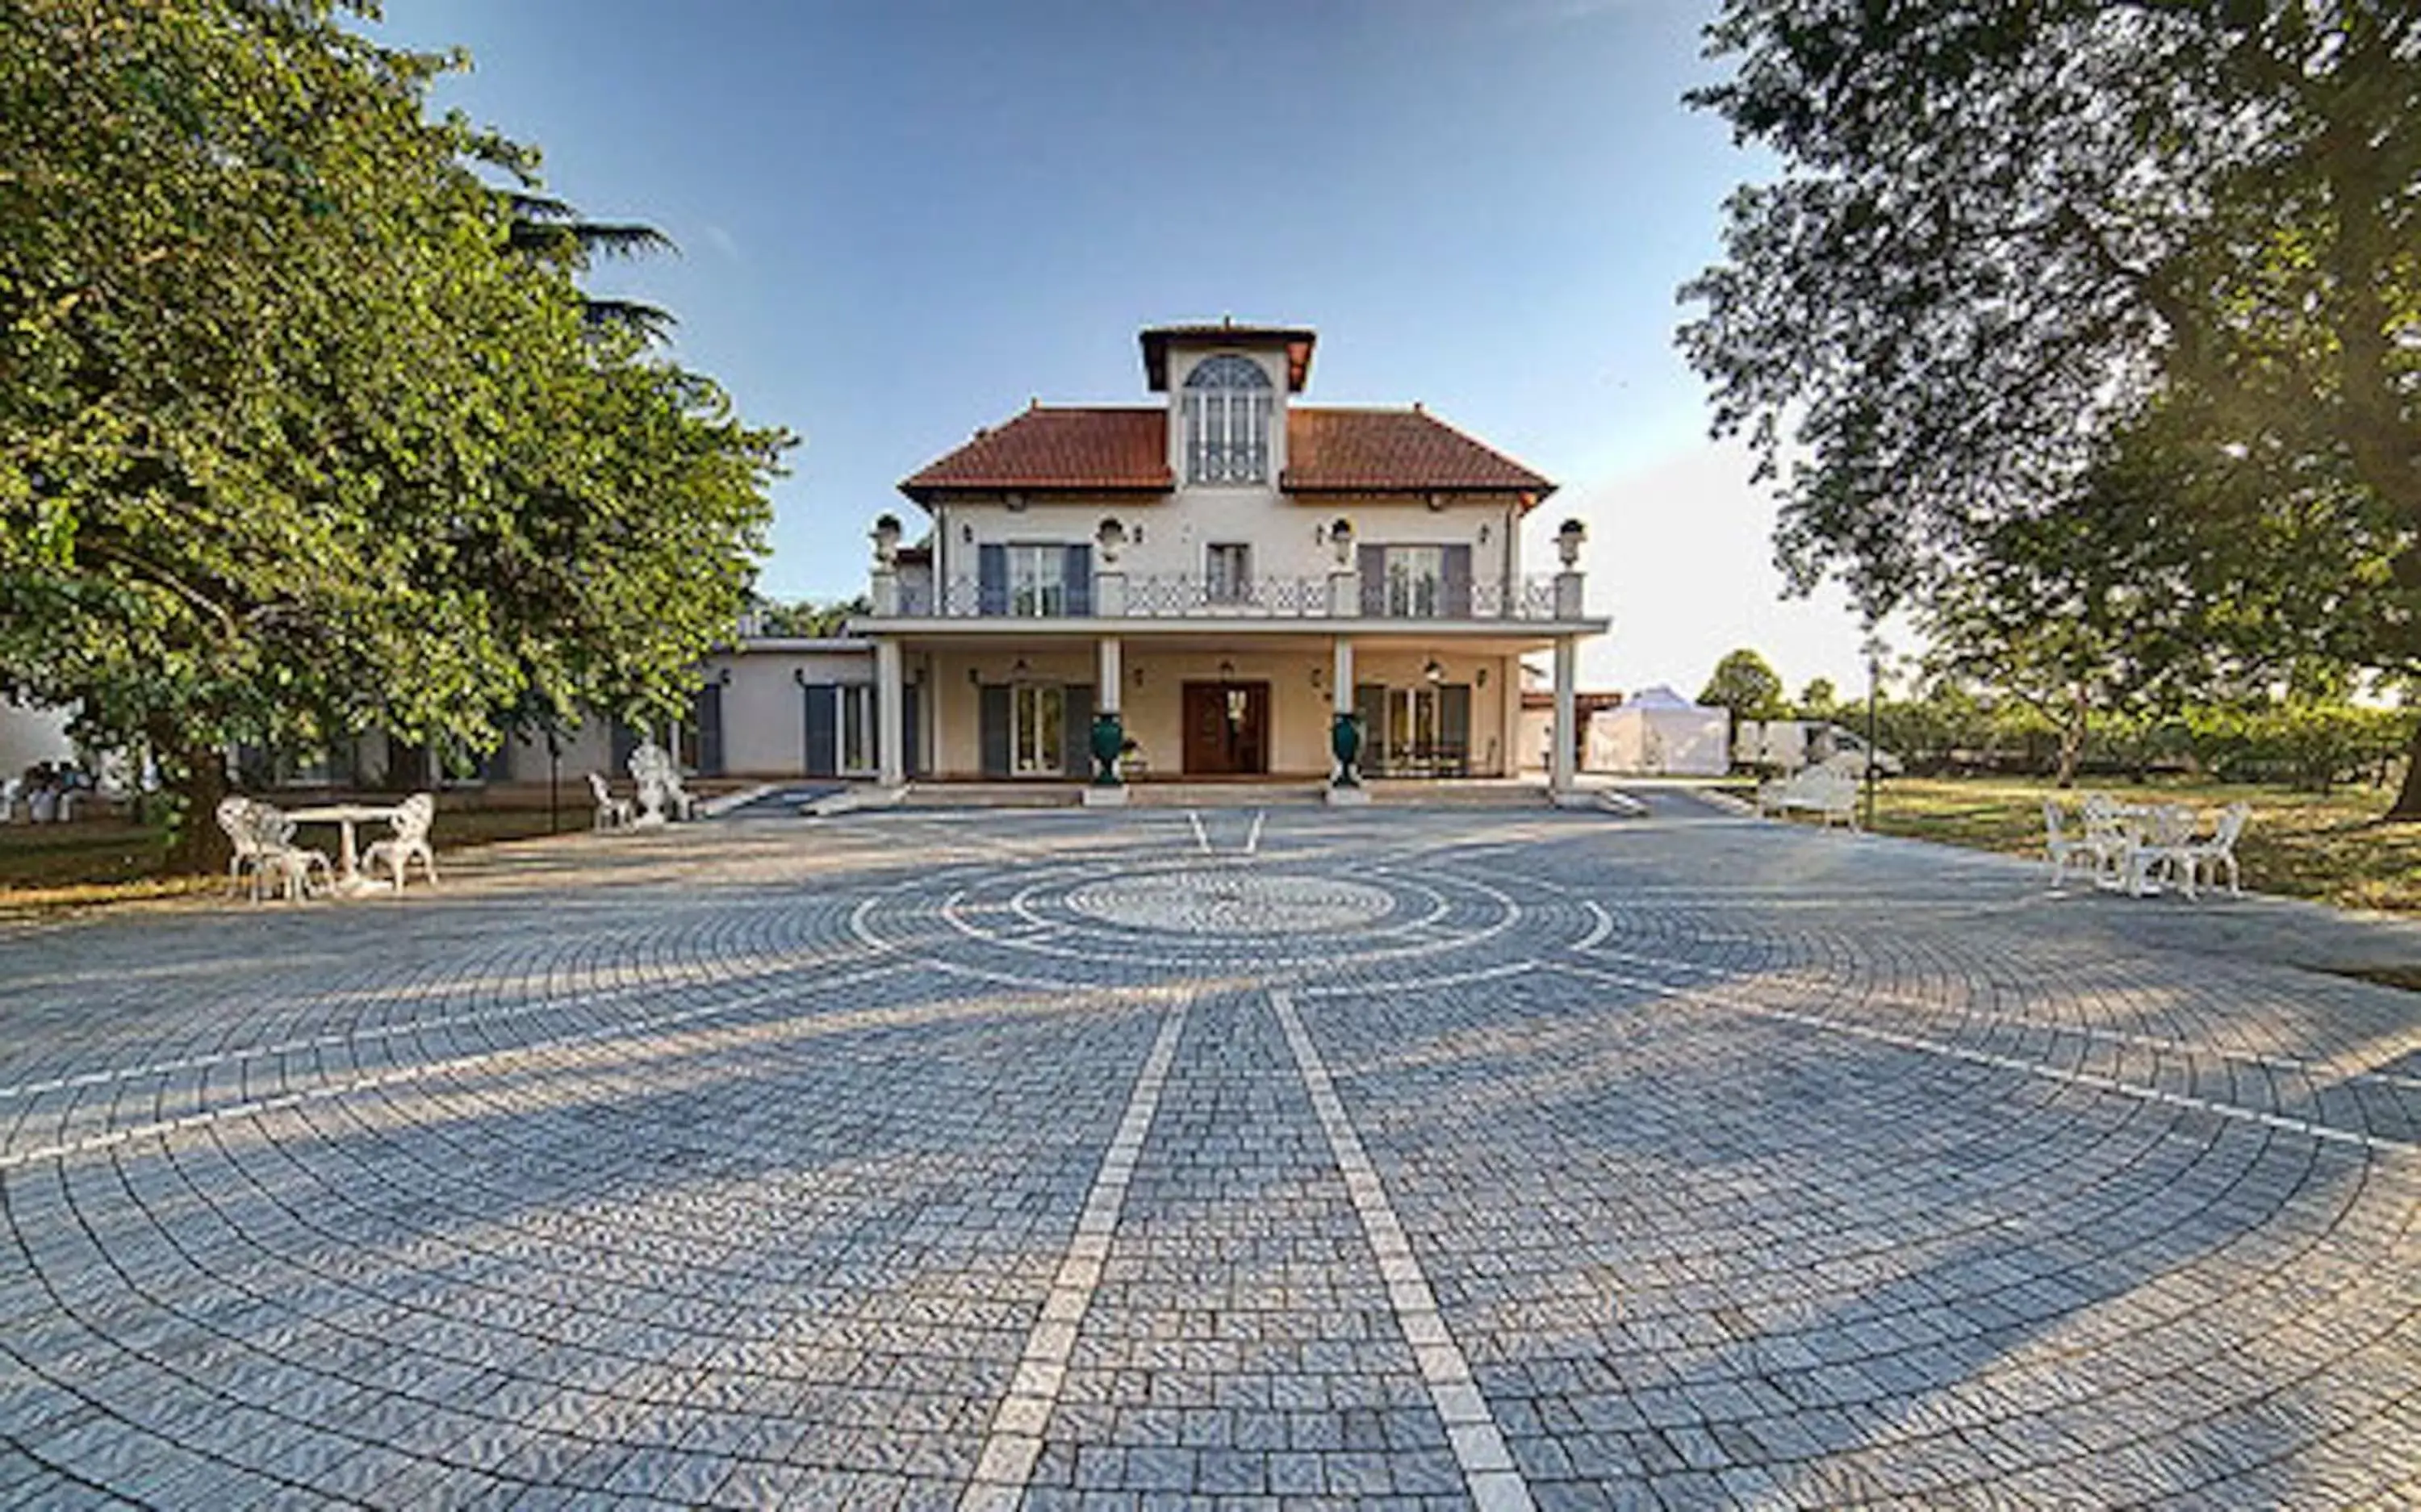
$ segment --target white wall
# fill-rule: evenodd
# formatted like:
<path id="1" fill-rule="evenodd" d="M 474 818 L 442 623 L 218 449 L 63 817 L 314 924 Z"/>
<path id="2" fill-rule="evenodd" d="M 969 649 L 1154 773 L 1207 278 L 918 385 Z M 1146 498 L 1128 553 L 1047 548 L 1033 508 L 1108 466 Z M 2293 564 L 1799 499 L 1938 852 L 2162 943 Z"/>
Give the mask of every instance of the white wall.
<path id="1" fill-rule="evenodd" d="M 75 747 L 67 733 L 73 709 L 18 703 L 8 694 L 0 694 L 0 779 L 21 775 L 25 768 L 43 762 L 68 762 L 75 759 Z"/>
<path id="2" fill-rule="evenodd" d="M 825 647 L 815 649 L 743 649 L 709 658 L 701 669 L 701 680 L 712 681 L 730 674 L 722 691 L 723 756 L 725 774 L 732 776 L 796 776 L 806 771 L 804 700 L 801 683 L 861 684 L 875 681 L 872 649 Z"/>

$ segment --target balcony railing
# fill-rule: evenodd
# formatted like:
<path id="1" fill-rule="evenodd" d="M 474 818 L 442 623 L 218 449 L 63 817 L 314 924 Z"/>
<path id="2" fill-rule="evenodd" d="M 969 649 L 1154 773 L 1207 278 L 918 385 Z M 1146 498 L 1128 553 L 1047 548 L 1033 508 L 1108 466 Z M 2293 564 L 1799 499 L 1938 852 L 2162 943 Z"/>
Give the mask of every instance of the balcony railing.
<path id="1" fill-rule="evenodd" d="M 1363 581 L 1358 593 L 1344 604 L 1334 602 L 1331 577 L 1263 578 L 1242 583 L 1186 576 L 1132 576 L 1120 581 L 1105 574 L 1092 583 L 1090 592 L 1061 595 L 1054 602 L 1066 615 L 1039 614 L 1036 595 L 961 578 L 938 586 L 929 582 L 906 581 L 898 585 L 898 616 L 907 618 L 1035 619 L 1098 616 L 1219 620 L 1361 618 L 1552 622 L 1557 618 L 1554 579 L 1542 577 L 1513 582 Z"/>

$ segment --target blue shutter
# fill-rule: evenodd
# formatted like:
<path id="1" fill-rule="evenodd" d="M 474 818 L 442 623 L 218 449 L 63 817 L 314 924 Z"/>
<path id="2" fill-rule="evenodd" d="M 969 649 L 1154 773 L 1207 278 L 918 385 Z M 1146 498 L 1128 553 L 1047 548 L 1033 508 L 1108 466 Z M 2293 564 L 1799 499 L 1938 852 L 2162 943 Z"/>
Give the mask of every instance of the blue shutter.
<path id="1" fill-rule="evenodd" d="M 1089 757 L 1090 732 L 1094 715 L 1095 690 L 1090 684 L 1070 684 L 1063 687 L 1063 770 L 1069 777 L 1082 778 L 1089 775 L 1092 769 Z"/>
<path id="2" fill-rule="evenodd" d="M 1067 613 L 1070 616 L 1082 617 L 1093 616 L 1092 549 L 1086 545 L 1072 545 L 1066 548 L 1064 573 Z"/>
<path id="3" fill-rule="evenodd" d="M 1441 687 L 1441 737 L 1443 748 L 1438 754 L 1441 772 L 1453 775 L 1466 775 L 1470 772 L 1469 757 L 1472 690 L 1468 684 L 1447 684 Z"/>
<path id="4" fill-rule="evenodd" d="M 1008 575 L 1005 546 L 1000 544 L 983 544 L 978 549 L 978 614 L 985 616 L 1000 616 L 1008 613 Z"/>
<path id="5" fill-rule="evenodd" d="M 694 701 L 690 723 L 696 735 L 697 768 L 700 775 L 720 777 L 725 774 L 723 711 L 723 688 L 720 683 L 711 682 L 698 689 Z"/>
<path id="6" fill-rule="evenodd" d="M 1441 616 L 1449 618 L 1469 618 L 1471 614 L 1473 549 L 1469 544 L 1446 545 L 1443 552 L 1443 572 Z"/>
<path id="7" fill-rule="evenodd" d="M 1005 684 L 989 684 L 979 687 L 979 739 L 982 772 L 989 776 L 1007 776 L 1010 769 L 1010 688 Z"/>
<path id="8" fill-rule="evenodd" d="M 807 685 L 804 689 L 804 755 L 803 770 L 808 776 L 833 776 L 837 774 L 837 686 L 826 683 Z"/>
<path id="9" fill-rule="evenodd" d="M 1366 617 L 1382 617 L 1387 612 L 1387 594 L 1385 547 L 1364 543 L 1357 548 L 1357 560 L 1361 587 L 1361 615 Z"/>

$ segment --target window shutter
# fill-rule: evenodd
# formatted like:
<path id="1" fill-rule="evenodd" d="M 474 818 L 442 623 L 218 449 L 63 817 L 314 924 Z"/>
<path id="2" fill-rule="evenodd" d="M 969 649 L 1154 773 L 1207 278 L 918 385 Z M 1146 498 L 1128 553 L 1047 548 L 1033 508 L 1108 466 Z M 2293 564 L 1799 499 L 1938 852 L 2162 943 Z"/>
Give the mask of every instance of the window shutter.
<path id="1" fill-rule="evenodd" d="M 1468 684 L 1448 684 L 1441 687 L 1441 736 L 1444 748 L 1439 754 L 1444 769 L 1455 775 L 1463 775 L 1469 772 L 1469 756 L 1472 690 Z"/>
<path id="2" fill-rule="evenodd" d="M 1471 614 L 1473 548 L 1468 544 L 1450 545 L 1444 548 L 1441 616 L 1449 618 L 1469 618 Z"/>
<path id="3" fill-rule="evenodd" d="M 808 684 L 804 689 L 804 772 L 808 776 L 833 776 L 837 774 L 838 689 L 836 684 Z"/>
<path id="4" fill-rule="evenodd" d="M 978 549 L 978 614 L 985 616 L 999 616 L 1007 613 L 1008 579 L 1006 545 L 982 544 Z"/>
<path id="5" fill-rule="evenodd" d="M 1353 689 L 1353 706 L 1362 726 L 1363 748 L 1360 756 L 1360 764 L 1366 772 L 1382 772 L 1386 766 L 1386 748 L 1385 689 L 1379 684 L 1360 683 Z"/>
<path id="6" fill-rule="evenodd" d="M 1062 701 L 1064 723 L 1062 733 L 1063 769 L 1068 776 L 1081 778 L 1088 775 L 1092 768 L 1089 758 L 1090 732 L 1094 714 L 1095 690 L 1090 684 L 1069 684 L 1064 686 Z"/>
<path id="7" fill-rule="evenodd" d="M 1006 684 L 987 684 L 979 688 L 979 738 L 982 770 L 984 775 L 1007 777 L 1010 769 L 1010 687 Z"/>
<path id="8" fill-rule="evenodd" d="M 1093 613 L 1092 548 L 1086 545 L 1070 545 L 1066 548 L 1064 577 L 1068 615 L 1071 616 L 1090 616 Z"/>
<path id="9" fill-rule="evenodd" d="M 1356 558 L 1360 579 L 1361 613 L 1366 617 L 1381 617 L 1386 614 L 1387 598 L 1385 549 L 1382 545 L 1362 544 L 1357 547 Z"/>
<path id="10" fill-rule="evenodd" d="M 720 683 L 709 682 L 698 690 L 694 701 L 691 722 L 696 732 L 698 771 L 700 775 L 720 777 L 725 774 L 723 711 L 723 688 Z"/>

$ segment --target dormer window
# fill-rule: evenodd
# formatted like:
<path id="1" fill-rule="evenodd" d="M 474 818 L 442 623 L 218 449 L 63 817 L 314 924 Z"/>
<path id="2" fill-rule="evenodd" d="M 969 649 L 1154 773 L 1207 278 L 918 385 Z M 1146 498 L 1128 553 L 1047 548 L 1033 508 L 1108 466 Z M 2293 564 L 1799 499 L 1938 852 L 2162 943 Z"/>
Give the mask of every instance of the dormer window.
<path id="1" fill-rule="evenodd" d="M 1267 481 L 1269 471 L 1269 431 L 1273 411 L 1273 386 L 1262 366 L 1241 355 L 1224 354 L 1208 358 L 1196 366 L 1186 379 L 1183 397 L 1189 483 L 1220 485 L 1257 484 Z"/>

